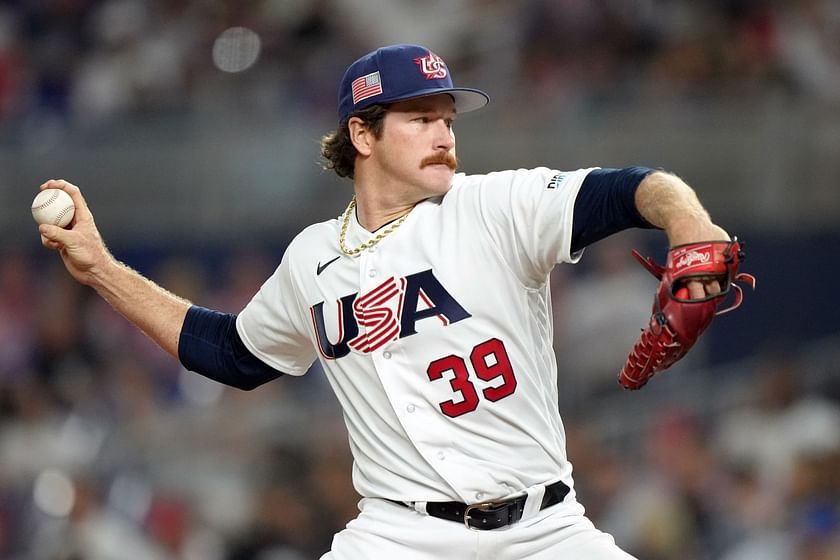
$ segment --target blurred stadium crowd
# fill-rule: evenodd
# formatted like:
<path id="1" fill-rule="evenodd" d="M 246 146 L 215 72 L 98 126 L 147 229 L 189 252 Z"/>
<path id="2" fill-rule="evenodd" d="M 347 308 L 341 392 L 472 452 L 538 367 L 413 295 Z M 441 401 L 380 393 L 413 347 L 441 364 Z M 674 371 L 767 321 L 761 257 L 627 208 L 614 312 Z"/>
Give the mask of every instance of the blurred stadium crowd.
<path id="1" fill-rule="evenodd" d="M 818 102 L 840 102 L 840 7 L 828 0 L 715 0 L 703 3 L 680 0 L 589 1 L 577 0 L 452 0 L 448 2 L 337 0 L 236 1 L 232 0 L 6 0 L 0 4 L 0 119 L 26 127 L 54 123 L 88 125 L 117 114 L 193 110 L 213 101 L 225 79 L 218 68 L 232 72 L 250 69 L 247 79 L 239 80 L 236 87 L 249 90 L 248 101 L 260 109 L 278 111 L 293 108 L 333 115 L 335 86 L 349 52 L 365 52 L 371 45 L 411 41 L 429 43 L 445 54 L 463 82 L 475 75 L 506 76 L 493 84 L 494 97 L 527 93 L 532 104 L 559 102 L 580 95 L 597 98 L 648 96 L 657 89 L 692 95 L 715 92 L 743 94 L 774 86 Z M 254 34 L 223 33 L 230 28 L 252 30 Z"/>
<path id="2" fill-rule="evenodd" d="M 493 85 L 494 100 L 526 96 L 534 113 L 553 105 L 659 96 L 744 96 L 767 89 L 840 111 L 840 5 L 829 0 L 718 1 L 658 0 L 451 0 L 444 18 L 425 17 L 441 7 L 436 2 L 343 0 L 254 1 L 8 0 L 0 3 L 0 145 L 43 140 L 45 132 L 93 128 L 112 119 L 174 119 L 242 101 L 255 113 L 301 112 L 333 120 L 335 84 L 350 52 L 364 52 L 380 44 L 415 40 L 444 52 L 462 84 L 474 78 Z M 25 243 L 0 247 L 0 558 L 44 560 L 292 560 L 317 558 L 356 510 L 347 443 L 339 409 L 316 365 L 303 379 L 281 379 L 248 393 L 227 389 L 184 371 L 86 289 L 73 283 L 55 256 Z M 649 311 L 654 281 L 622 255 L 647 239 L 627 233 L 591 248 L 581 266 L 554 274 L 557 352 L 562 358 L 560 400 L 579 497 L 595 523 L 642 560 L 840 560 L 840 396 L 838 339 L 786 345 L 771 337 L 759 351 L 734 363 L 714 364 L 702 346 L 685 363 L 636 394 L 620 393 L 613 377 Z M 132 242 L 142 246 L 141 233 L 116 254 L 170 290 L 205 306 L 237 313 L 279 262 L 278 248 L 176 250 L 163 246 L 131 252 Z"/>

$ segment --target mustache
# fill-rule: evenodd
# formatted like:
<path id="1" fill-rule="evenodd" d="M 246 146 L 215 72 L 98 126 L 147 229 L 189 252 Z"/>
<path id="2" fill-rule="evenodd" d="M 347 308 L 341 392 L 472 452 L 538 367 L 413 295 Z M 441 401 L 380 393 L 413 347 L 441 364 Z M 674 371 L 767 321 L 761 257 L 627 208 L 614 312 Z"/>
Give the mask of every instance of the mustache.
<path id="1" fill-rule="evenodd" d="M 438 164 L 445 164 L 453 171 L 457 169 L 459 163 L 456 156 L 451 153 L 447 152 L 445 153 L 438 153 L 423 159 L 420 165 L 421 168 L 431 165 Z"/>

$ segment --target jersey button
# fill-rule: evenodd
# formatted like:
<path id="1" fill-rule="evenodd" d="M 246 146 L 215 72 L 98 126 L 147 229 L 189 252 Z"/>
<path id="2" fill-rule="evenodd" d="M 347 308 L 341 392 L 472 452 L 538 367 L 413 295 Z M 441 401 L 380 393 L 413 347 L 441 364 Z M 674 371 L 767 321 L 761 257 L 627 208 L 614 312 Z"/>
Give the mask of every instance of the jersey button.
<path id="1" fill-rule="evenodd" d="M 480 502 L 484 500 L 485 496 L 486 495 L 482 492 L 477 492 L 475 495 L 476 500 Z"/>
<path id="2" fill-rule="evenodd" d="M 384 359 L 390 359 L 392 356 L 391 352 L 386 350 L 382 354 Z"/>
<path id="3" fill-rule="evenodd" d="M 446 456 L 445 452 L 441 451 L 440 450 L 437 454 L 437 456 L 438 460 L 442 461 L 445 460 Z"/>
<path id="4" fill-rule="evenodd" d="M 372 278 L 376 276 L 377 275 L 377 271 L 375 269 L 371 269 L 368 273 L 368 276 Z"/>
<path id="5" fill-rule="evenodd" d="M 413 404 L 408 404 L 406 407 L 406 411 L 409 413 L 413 413 L 416 409 L 415 405 Z"/>

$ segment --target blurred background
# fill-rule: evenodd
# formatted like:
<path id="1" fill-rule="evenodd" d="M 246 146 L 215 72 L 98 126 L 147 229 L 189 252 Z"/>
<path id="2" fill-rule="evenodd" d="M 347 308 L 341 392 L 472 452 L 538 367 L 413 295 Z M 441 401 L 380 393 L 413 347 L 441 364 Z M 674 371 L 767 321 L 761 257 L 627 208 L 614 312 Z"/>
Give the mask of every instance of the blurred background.
<path id="1" fill-rule="evenodd" d="M 446 60 L 458 83 L 489 91 L 492 105 L 457 121 L 458 151 L 465 172 L 543 165 L 563 169 L 644 165 L 675 171 L 693 185 L 717 222 L 746 242 L 746 270 L 758 276 L 758 288 L 736 313 L 719 318 L 689 357 L 639 392 L 624 392 L 614 377 L 646 320 L 656 283 L 629 255 L 634 246 L 663 260 L 666 240 L 660 232 L 625 232 L 589 248 L 581 265 L 560 267 L 552 277 L 561 406 L 578 493 L 591 518 L 625 549 L 647 560 L 838 560 L 840 553 L 840 306 L 835 293 L 840 264 L 840 3 L 829 0 L 249 0 L 0 0 L 0 558 L 41 560 L 296 560 L 318 558 L 356 510 L 347 441 L 339 409 L 317 365 L 305 377 L 281 379 L 245 394 L 188 374 L 65 272 L 57 256 L 42 248 L 27 206 L 44 180 L 63 177 L 81 186 L 114 255 L 167 288 L 204 306 L 237 313 L 279 262 L 286 244 L 303 226 L 339 215 L 349 199 L 352 185 L 319 168 L 318 139 L 335 127 L 335 92 L 344 67 L 369 50 L 394 41 L 424 43 Z"/>

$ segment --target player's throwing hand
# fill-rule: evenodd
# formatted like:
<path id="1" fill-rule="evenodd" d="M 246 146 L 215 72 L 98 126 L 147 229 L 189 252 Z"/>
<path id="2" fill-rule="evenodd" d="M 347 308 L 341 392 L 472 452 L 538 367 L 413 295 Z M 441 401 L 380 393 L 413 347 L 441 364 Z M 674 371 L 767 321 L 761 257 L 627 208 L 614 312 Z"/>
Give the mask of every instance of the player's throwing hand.
<path id="1" fill-rule="evenodd" d="M 42 243 L 47 248 L 58 251 L 67 269 L 76 280 L 84 284 L 90 284 L 90 276 L 97 266 L 111 258 L 96 227 L 93 217 L 81 192 L 78 187 L 64 180 L 48 180 L 39 187 L 40 190 L 51 189 L 60 189 L 69 194 L 73 201 L 75 208 L 74 218 L 66 228 L 48 224 L 39 225 Z"/>

